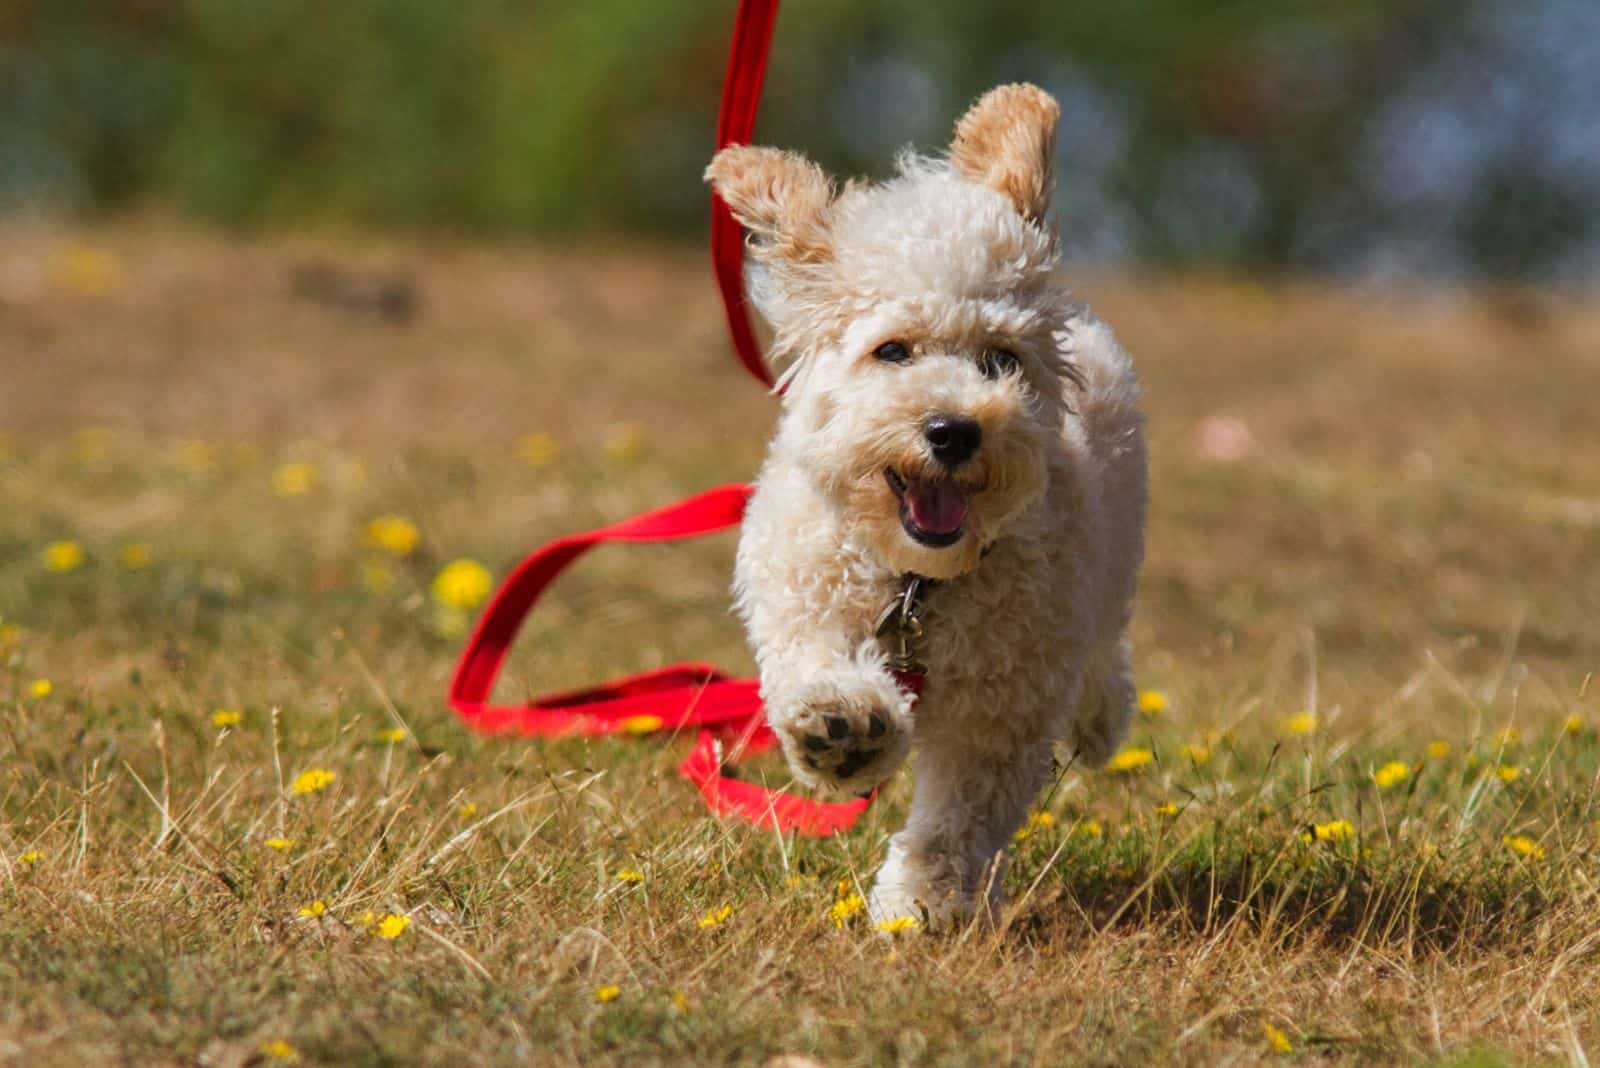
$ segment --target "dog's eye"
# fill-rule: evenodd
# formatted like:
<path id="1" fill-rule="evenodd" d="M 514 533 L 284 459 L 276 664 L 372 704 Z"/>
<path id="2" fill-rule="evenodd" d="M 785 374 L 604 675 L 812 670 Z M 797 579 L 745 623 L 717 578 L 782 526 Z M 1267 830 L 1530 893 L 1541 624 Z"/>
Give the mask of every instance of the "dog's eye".
<path id="1" fill-rule="evenodd" d="M 903 343 L 896 341 L 889 341 L 880 345 L 875 349 L 873 354 L 875 358 L 881 361 L 898 364 L 908 362 L 911 357 L 910 351 Z"/>
<path id="2" fill-rule="evenodd" d="M 1002 349 L 994 349 L 986 352 L 980 362 L 982 373 L 987 377 L 993 379 L 1014 373 L 1020 368 L 1020 362 L 1017 356 L 1011 351 Z"/>

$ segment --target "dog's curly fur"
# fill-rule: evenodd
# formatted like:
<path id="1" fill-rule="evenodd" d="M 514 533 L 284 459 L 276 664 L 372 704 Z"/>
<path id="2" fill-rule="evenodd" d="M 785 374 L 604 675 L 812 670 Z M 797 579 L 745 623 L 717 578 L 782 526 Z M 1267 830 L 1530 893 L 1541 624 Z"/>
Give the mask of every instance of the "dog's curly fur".
<path id="1" fill-rule="evenodd" d="M 879 185 L 848 183 L 841 192 L 816 163 L 776 149 L 736 146 L 718 152 L 706 175 L 750 233 L 752 297 L 776 333 L 770 356 L 784 386 L 782 414 L 743 526 L 735 577 L 737 604 L 756 652 L 769 717 L 796 777 L 813 786 L 859 794 L 891 775 L 915 744 L 915 792 L 908 824 L 894 837 L 870 898 L 873 917 L 924 916 L 937 923 L 998 906 L 998 867 L 1005 846 L 1049 776 L 1057 743 L 1085 763 L 1103 763 L 1124 736 L 1134 693 L 1125 633 L 1142 553 L 1146 467 L 1139 388 L 1131 362 L 1105 325 L 1070 297 L 1055 277 L 1059 245 L 1048 216 L 1056 102 L 1037 87 L 1015 84 L 988 92 L 961 121 L 946 159 L 902 157 L 897 176 Z M 935 579 L 925 604 L 925 690 L 916 702 L 899 687 L 874 636 L 875 623 L 911 573 Z M 971 456 L 937 456 L 928 427 L 941 416 L 976 422 L 982 439 Z"/>

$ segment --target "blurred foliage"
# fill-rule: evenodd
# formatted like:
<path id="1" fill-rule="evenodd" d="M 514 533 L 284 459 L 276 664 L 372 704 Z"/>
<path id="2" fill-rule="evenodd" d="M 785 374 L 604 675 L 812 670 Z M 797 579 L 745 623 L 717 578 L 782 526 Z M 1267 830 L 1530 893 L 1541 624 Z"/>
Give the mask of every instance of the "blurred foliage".
<path id="1" fill-rule="evenodd" d="M 1250 267 L 1586 281 L 1600 271 L 1600 5 L 1587 1 L 1348 0 L 1320 5 L 1181 0 L 968 3 L 961 0 L 792 0 L 781 12 L 760 131 L 762 140 L 803 147 L 838 171 L 884 174 L 898 145 L 940 146 L 961 107 L 990 84 L 1027 78 L 1054 90 L 1064 103 L 1059 204 L 1070 256 L 1095 263 L 1220 261 Z M 692 235 L 703 225 L 706 198 L 699 175 L 708 156 L 733 6 L 732 0 L 473 0 L 11 0 L 0 9 L 0 209 L 103 212 L 151 200 L 236 226 L 310 221 L 556 235 L 623 231 Z"/>

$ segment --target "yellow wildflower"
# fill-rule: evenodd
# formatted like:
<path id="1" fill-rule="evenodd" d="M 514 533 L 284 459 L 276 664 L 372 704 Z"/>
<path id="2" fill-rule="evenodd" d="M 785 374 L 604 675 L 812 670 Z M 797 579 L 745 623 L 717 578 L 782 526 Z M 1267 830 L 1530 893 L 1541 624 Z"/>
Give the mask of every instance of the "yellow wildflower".
<path id="1" fill-rule="evenodd" d="M 1514 836 L 1503 836 L 1501 841 L 1504 845 L 1520 855 L 1536 861 L 1541 861 L 1545 859 L 1546 853 L 1543 847 L 1536 841 L 1526 836 L 1518 835 Z"/>
<path id="2" fill-rule="evenodd" d="M 646 880 L 644 873 L 635 869 L 624 869 L 617 872 L 614 877 L 618 881 L 626 883 L 641 883 Z"/>
<path id="3" fill-rule="evenodd" d="M 1574 735 L 1580 733 L 1584 728 L 1584 721 L 1578 714 L 1571 714 L 1564 719 L 1562 725 L 1562 733 L 1569 735 Z"/>
<path id="4" fill-rule="evenodd" d="M 68 573 L 78 569 L 84 563 L 85 555 L 80 543 L 72 540 L 58 540 L 48 544 L 42 552 L 42 562 L 46 571 L 53 573 Z"/>
<path id="5" fill-rule="evenodd" d="M 1210 762 L 1212 754 L 1210 748 L 1203 744 L 1185 744 L 1180 747 L 1180 753 L 1196 767 L 1202 767 Z"/>
<path id="6" fill-rule="evenodd" d="M 697 925 L 702 929 L 708 929 L 719 925 L 726 921 L 733 913 L 733 906 L 725 905 L 718 909 L 713 909 L 700 918 Z"/>
<path id="7" fill-rule="evenodd" d="M 521 435 L 516 442 L 516 454 L 524 462 L 534 467 L 544 467 L 553 463 L 559 455 L 559 446 L 556 440 L 551 434 L 543 432 L 535 432 Z"/>
<path id="8" fill-rule="evenodd" d="M 376 594 L 386 593 L 393 588 L 395 581 L 393 572 L 386 561 L 379 559 L 361 561 L 362 586 L 370 592 Z"/>
<path id="9" fill-rule="evenodd" d="M 393 744 L 401 742 L 405 740 L 407 736 L 407 731 L 401 727 L 393 727 L 379 730 L 376 735 L 376 739 L 381 742 Z"/>
<path id="10" fill-rule="evenodd" d="M 919 920 L 911 916 L 899 916 L 881 921 L 876 926 L 878 931 L 894 934 L 920 927 Z"/>
<path id="11" fill-rule="evenodd" d="M 123 268 L 121 259 L 112 252 L 80 244 L 71 244 L 56 252 L 49 264 L 56 283 L 64 288 L 89 296 L 100 296 L 118 287 L 123 279 Z"/>
<path id="12" fill-rule="evenodd" d="M 1386 789 L 1405 781 L 1410 775 L 1411 771 L 1410 766 L 1403 762 L 1397 761 L 1391 761 L 1383 765 L 1374 771 L 1372 776 L 1375 783 L 1380 789 Z"/>
<path id="13" fill-rule="evenodd" d="M 284 1063 L 297 1063 L 300 1059 L 300 1055 L 297 1049 L 284 1040 L 279 1039 L 262 1043 L 258 1048 L 258 1053 L 266 1060 Z"/>
<path id="14" fill-rule="evenodd" d="M 664 723 L 659 716 L 645 714 L 627 717 L 618 722 L 618 730 L 623 733 L 630 734 L 648 734 L 660 729 Z"/>
<path id="15" fill-rule="evenodd" d="M 485 600 L 491 591 L 492 576 L 486 567 L 474 560 L 463 558 L 448 563 L 437 575 L 433 584 L 433 597 L 443 606 L 460 610 L 468 610 L 474 608 Z"/>
<path id="16" fill-rule="evenodd" d="M 1503 764 L 1496 767 L 1495 776 L 1500 782 L 1508 784 L 1518 781 L 1522 773 L 1521 768 L 1515 765 Z"/>
<path id="17" fill-rule="evenodd" d="M 409 917 L 396 914 L 387 914 L 379 920 L 376 926 L 376 934 L 381 938 L 392 941 L 400 938 L 407 930 L 411 921 Z"/>
<path id="18" fill-rule="evenodd" d="M 1263 1028 L 1267 1045 L 1272 1052 L 1280 1054 L 1292 1053 L 1294 1047 L 1285 1033 L 1272 1025 L 1264 1023 Z"/>
<path id="19" fill-rule="evenodd" d="M 1151 750 L 1137 747 L 1125 747 L 1114 755 L 1106 765 L 1106 771 L 1113 773 L 1125 773 L 1146 766 L 1154 760 L 1154 755 Z"/>
<path id="20" fill-rule="evenodd" d="M 298 916 L 306 918 L 320 919 L 325 915 L 327 907 L 324 901 L 320 899 L 316 899 L 310 905 L 303 907 L 298 910 Z"/>
<path id="21" fill-rule="evenodd" d="M 1167 711 L 1171 705 L 1167 696 L 1163 692 L 1155 690 L 1143 690 L 1138 693 L 1137 700 L 1137 707 L 1139 711 L 1146 714 L 1155 715 Z"/>
<path id="22" fill-rule="evenodd" d="M 465 818 L 472 818 L 477 814 L 478 810 L 477 804 L 473 802 L 467 802 L 461 806 L 460 811 L 461 816 Z"/>
<path id="23" fill-rule="evenodd" d="M 222 708 L 214 711 L 211 716 L 211 724 L 218 729 L 225 729 L 240 725 L 242 721 L 242 712 L 236 709 Z"/>
<path id="24" fill-rule="evenodd" d="M 673 991 L 670 995 L 670 1000 L 675 1010 L 681 1014 L 687 1014 L 690 1010 L 690 1004 L 686 995 L 680 991 Z"/>
<path id="25" fill-rule="evenodd" d="M 335 773 L 324 769 L 314 768 L 303 772 L 295 778 L 291 786 L 292 793 L 299 795 L 307 795 L 321 790 L 332 783 L 336 777 Z"/>
<path id="26" fill-rule="evenodd" d="M 35 680 L 30 684 L 29 691 L 34 698 L 47 698 L 53 691 L 53 683 L 47 678 L 40 678 Z"/>
<path id="27" fill-rule="evenodd" d="M 367 910 L 363 914 L 359 921 L 359 925 L 370 932 L 377 923 L 378 918 L 375 912 L 371 910 Z"/>
<path id="28" fill-rule="evenodd" d="M 1032 835 L 1037 830 L 1053 826 L 1056 822 L 1055 817 L 1047 811 L 1034 811 L 1029 817 L 1027 824 L 1015 833 L 1014 839 L 1018 841 L 1024 840 Z"/>
<path id="29" fill-rule="evenodd" d="M 294 462 L 281 465 L 273 474 L 271 482 L 274 493 L 284 498 L 302 496 L 310 493 L 316 487 L 318 476 L 317 468 L 313 464 L 305 462 Z"/>
<path id="30" fill-rule="evenodd" d="M 264 843 L 267 847 L 280 852 L 286 851 L 293 847 L 294 840 L 281 837 L 265 839 Z"/>
<path id="31" fill-rule="evenodd" d="M 1315 825 L 1308 831 L 1302 834 L 1302 839 L 1306 841 L 1326 841 L 1341 842 L 1347 840 L 1355 834 L 1355 828 L 1350 822 L 1341 819 Z"/>
<path id="32" fill-rule="evenodd" d="M 1171 801 L 1165 801 L 1156 805 L 1155 811 L 1158 815 L 1166 817 L 1175 817 L 1179 812 L 1179 806 L 1175 803 Z"/>
<path id="33" fill-rule="evenodd" d="M 605 450 L 608 460 L 619 465 L 627 465 L 636 463 L 645 457 L 649 450 L 649 442 L 643 427 L 635 423 L 627 423 L 614 426 L 608 434 L 605 443 Z"/>
<path id="34" fill-rule="evenodd" d="M 415 549 L 420 539 L 418 528 L 410 521 L 398 515 L 387 514 L 369 520 L 362 529 L 362 541 L 367 547 L 380 550 L 398 558 L 407 556 Z"/>
<path id="35" fill-rule="evenodd" d="M 593 996 L 595 1001 L 602 1004 L 610 1002 L 620 997 L 620 988 L 612 983 L 594 987 Z"/>
<path id="36" fill-rule="evenodd" d="M 865 907 L 865 901 L 859 893 L 852 892 L 847 896 L 836 901 L 829 909 L 828 917 L 835 927 L 841 929 L 845 926 L 847 920 L 861 913 Z"/>
<path id="37" fill-rule="evenodd" d="M 24 867 L 30 867 L 40 862 L 44 857 L 44 853 L 37 850 L 32 850 L 23 853 L 17 857 L 17 862 Z"/>
<path id="38" fill-rule="evenodd" d="M 1309 710 L 1304 710 L 1285 718 L 1282 723 L 1283 730 L 1288 734 L 1295 736 L 1306 736 L 1312 734 L 1317 728 L 1319 724 L 1317 716 Z"/>
<path id="39" fill-rule="evenodd" d="M 1451 751 L 1451 744 L 1445 741 L 1440 740 L 1429 743 L 1426 748 L 1426 753 L 1429 758 L 1438 761 L 1446 759 L 1449 755 Z"/>
<path id="40" fill-rule="evenodd" d="M 1073 832 L 1084 837 L 1095 838 L 1101 837 L 1103 833 L 1102 827 L 1096 820 L 1087 819 L 1081 821 L 1073 828 Z"/>

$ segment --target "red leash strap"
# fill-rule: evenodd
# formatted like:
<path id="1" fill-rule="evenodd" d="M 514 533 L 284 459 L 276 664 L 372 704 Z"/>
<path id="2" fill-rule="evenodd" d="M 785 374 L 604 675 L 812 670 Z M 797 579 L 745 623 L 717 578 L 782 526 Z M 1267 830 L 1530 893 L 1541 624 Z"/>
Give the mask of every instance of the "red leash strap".
<path id="1" fill-rule="evenodd" d="M 748 143 L 753 132 L 779 0 L 740 0 L 717 124 L 716 148 Z M 729 332 L 740 362 L 756 378 L 769 387 L 774 383 L 762 359 L 749 316 L 743 284 L 743 231 L 727 204 L 713 192 L 711 218 L 711 248 L 714 270 L 724 305 Z"/>
<path id="2" fill-rule="evenodd" d="M 769 749 L 777 740 L 765 722 L 757 680 L 732 678 L 712 666 L 698 663 L 676 664 L 590 688 L 547 695 L 517 706 L 491 703 L 492 690 L 507 652 L 524 619 L 553 579 L 599 543 L 677 541 L 738 526 L 752 489 L 745 485 L 727 485 L 598 530 L 559 538 L 540 548 L 512 573 L 489 604 L 461 656 L 450 685 L 449 702 L 470 727 L 481 732 L 518 732 L 529 735 L 645 733 L 701 728 L 695 748 L 679 767 L 679 773 L 694 783 L 713 811 L 770 828 L 820 837 L 850 828 L 869 804 L 870 798 L 835 804 L 817 802 L 731 777 L 725 770 L 738 754 Z M 740 0 L 717 128 L 717 147 L 747 142 L 753 130 L 777 9 L 777 0 Z M 713 195 L 711 229 L 713 263 L 736 353 L 747 370 L 765 385 L 772 385 L 750 323 L 743 285 L 743 234 L 727 205 Z M 920 686 L 920 677 L 900 680 L 914 694 Z"/>
<path id="3" fill-rule="evenodd" d="M 826 835 L 850 828 L 870 801 L 865 799 L 831 805 L 769 789 L 724 774 L 734 755 L 768 749 L 777 741 L 764 721 L 757 680 L 732 678 L 708 664 L 678 663 L 588 689 L 550 694 L 517 706 L 491 703 L 492 690 L 507 652 L 524 619 L 552 580 L 590 549 L 602 543 L 675 541 L 718 532 L 739 525 L 751 488 L 734 483 L 600 529 L 559 538 L 540 548 L 514 571 L 489 603 L 458 663 L 449 691 L 449 703 L 471 728 L 483 732 L 513 732 L 542 736 L 565 735 L 644 734 L 702 728 L 695 748 L 679 767 L 680 774 L 694 782 L 713 811 L 768 827 L 810 835 Z M 724 739 L 733 755 L 723 757 Z"/>
<path id="4" fill-rule="evenodd" d="M 564 733 L 571 727 L 570 713 L 561 711 L 585 702 L 583 694 L 558 694 L 547 700 L 555 730 L 541 730 L 539 716 L 530 714 L 527 706 L 504 706 L 487 703 L 507 650 L 529 611 L 553 579 L 596 544 L 618 541 L 648 542 L 677 540 L 726 530 L 739 524 L 750 489 L 743 485 L 727 485 L 595 531 L 565 536 L 543 546 L 519 565 L 490 601 L 463 653 L 449 689 L 449 702 L 473 727 L 488 731 L 514 729 L 533 734 Z M 700 672 L 699 683 L 708 688 L 711 680 L 702 665 L 679 665 L 653 673 L 650 681 L 634 678 L 618 684 L 612 696 L 618 699 L 646 696 L 663 686 L 682 681 Z M 623 729 L 619 721 L 631 714 L 657 714 L 646 699 L 642 705 L 612 711 L 617 724 L 609 729 Z M 594 718 L 595 709 L 589 708 L 591 729 L 609 721 Z M 603 726 L 589 733 L 605 733 Z"/>

